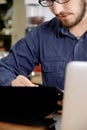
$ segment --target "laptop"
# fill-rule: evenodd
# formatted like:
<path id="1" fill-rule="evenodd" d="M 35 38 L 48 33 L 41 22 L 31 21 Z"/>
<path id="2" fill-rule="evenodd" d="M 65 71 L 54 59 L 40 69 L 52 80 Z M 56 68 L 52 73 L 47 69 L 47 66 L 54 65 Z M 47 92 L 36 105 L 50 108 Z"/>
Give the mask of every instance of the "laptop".
<path id="1" fill-rule="evenodd" d="M 59 108 L 58 104 L 57 106 L 57 101 L 63 99 L 63 93 L 58 89 L 54 87 L 47 87 L 42 85 L 39 87 L 5 87 L 0 87 L 0 121 L 10 122 L 15 123 L 27 125 L 47 126 L 51 126 L 56 122 L 52 119 L 48 119 L 47 116 L 52 113 L 55 113 Z"/>
<path id="2" fill-rule="evenodd" d="M 61 125 L 61 130 L 87 130 L 87 62 L 77 61 L 73 61 L 68 64 L 66 69 L 65 84 L 64 96 L 63 111 Z"/>

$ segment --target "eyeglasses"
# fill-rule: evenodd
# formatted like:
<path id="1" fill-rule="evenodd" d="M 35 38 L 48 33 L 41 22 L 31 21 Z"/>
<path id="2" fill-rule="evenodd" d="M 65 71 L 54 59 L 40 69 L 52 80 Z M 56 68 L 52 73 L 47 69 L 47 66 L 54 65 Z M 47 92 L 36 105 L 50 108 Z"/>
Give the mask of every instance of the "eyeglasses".
<path id="1" fill-rule="evenodd" d="M 42 5 L 44 7 L 48 7 L 53 6 L 54 2 L 55 1 L 59 3 L 59 4 L 63 4 L 68 2 L 69 1 L 71 0 L 39 0 L 40 5 Z"/>

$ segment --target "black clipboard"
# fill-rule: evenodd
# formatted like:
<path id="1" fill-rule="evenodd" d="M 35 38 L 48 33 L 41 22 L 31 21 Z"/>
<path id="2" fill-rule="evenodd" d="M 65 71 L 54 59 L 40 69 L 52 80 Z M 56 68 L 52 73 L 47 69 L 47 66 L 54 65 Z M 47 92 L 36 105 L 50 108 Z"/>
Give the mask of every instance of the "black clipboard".
<path id="1" fill-rule="evenodd" d="M 57 106 L 57 101 L 63 99 L 63 92 L 61 90 L 54 87 L 45 87 L 41 85 L 40 87 L 0 87 L 0 121 L 5 121 L 10 122 L 23 124 L 30 125 L 52 125 L 55 121 L 52 119 L 47 119 L 46 117 L 50 114 L 55 112 L 59 109 L 60 109 L 58 105 Z"/>

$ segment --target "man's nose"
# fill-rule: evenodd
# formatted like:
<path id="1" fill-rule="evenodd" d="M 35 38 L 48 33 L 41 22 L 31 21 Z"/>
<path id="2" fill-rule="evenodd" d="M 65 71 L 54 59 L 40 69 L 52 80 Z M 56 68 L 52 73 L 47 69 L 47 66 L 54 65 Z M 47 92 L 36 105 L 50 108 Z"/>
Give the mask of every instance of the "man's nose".
<path id="1" fill-rule="evenodd" d="M 57 3 L 59 2 L 54 1 L 53 8 L 54 8 L 54 12 L 57 14 L 58 14 L 64 10 L 64 5 L 62 4 Z"/>

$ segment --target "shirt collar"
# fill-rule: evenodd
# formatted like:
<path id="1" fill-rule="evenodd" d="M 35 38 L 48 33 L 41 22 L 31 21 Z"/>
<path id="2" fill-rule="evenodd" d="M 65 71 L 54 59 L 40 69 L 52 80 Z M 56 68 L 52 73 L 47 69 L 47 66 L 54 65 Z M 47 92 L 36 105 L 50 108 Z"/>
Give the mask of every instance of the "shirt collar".
<path id="1" fill-rule="evenodd" d="M 87 37 L 87 30 L 84 35 L 85 37 L 86 39 Z"/>
<path id="2" fill-rule="evenodd" d="M 62 25 L 60 21 L 58 19 L 58 24 L 57 28 L 58 26 L 57 33 L 57 38 L 63 37 L 66 36 L 73 38 L 75 38 L 74 35 L 72 35 L 66 27 Z M 87 39 L 87 31 L 83 34 L 85 39 L 86 37 Z"/>
<path id="3" fill-rule="evenodd" d="M 57 38 L 63 37 L 66 36 L 73 38 L 74 38 L 74 37 L 65 26 L 62 25 L 60 21 L 59 20 L 58 24 L 57 28 L 58 26 L 57 33 Z"/>

